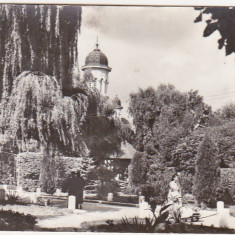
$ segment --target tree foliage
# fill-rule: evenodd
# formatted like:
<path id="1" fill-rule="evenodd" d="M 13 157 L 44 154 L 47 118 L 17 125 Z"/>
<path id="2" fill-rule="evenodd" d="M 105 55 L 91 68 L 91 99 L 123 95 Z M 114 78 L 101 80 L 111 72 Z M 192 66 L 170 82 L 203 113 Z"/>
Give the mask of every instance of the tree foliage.
<path id="1" fill-rule="evenodd" d="M 169 183 L 172 177 L 175 172 L 175 168 L 166 167 L 166 165 L 163 157 L 158 155 L 151 155 L 147 153 L 137 152 L 131 162 L 129 169 L 129 178 L 132 188 L 136 191 L 140 191 L 143 193 L 148 194 L 152 199 L 149 201 L 153 201 L 158 204 L 162 204 L 166 201 L 169 188 Z"/>
<path id="2" fill-rule="evenodd" d="M 211 108 L 203 102 L 203 97 L 199 95 L 197 91 L 191 90 L 185 93 L 178 91 L 173 85 L 160 85 L 157 90 L 150 88 L 131 94 L 130 107 L 130 113 L 133 117 L 133 122 L 135 127 L 136 141 L 135 143 L 140 152 L 132 160 L 130 168 L 131 169 L 129 177 L 132 184 L 138 187 L 145 182 L 150 185 L 154 185 L 155 195 L 159 202 L 163 202 L 166 198 L 170 177 L 174 171 L 172 167 L 179 171 L 191 181 L 181 181 L 184 193 L 192 193 L 192 180 L 195 170 L 195 160 L 197 153 L 198 147 L 204 135 L 205 130 L 209 125 L 212 115 Z"/>
<path id="3" fill-rule="evenodd" d="M 220 173 L 219 168 L 220 163 L 220 159 L 218 155 L 218 150 L 216 145 L 212 139 L 209 135 L 209 133 L 207 133 L 200 144 L 196 160 L 195 171 L 195 177 L 193 190 L 195 195 L 198 202 L 203 202 L 210 206 L 215 206 L 216 202 L 216 190 L 218 186 Z"/>
<path id="4" fill-rule="evenodd" d="M 27 144 L 30 139 L 38 140 L 41 146 L 54 147 L 59 147 L 61 148 L 70 145 L 72 150 L 79 152 L 81 152 L 85 150 L 84 144 L 77 141 L 81 136 L 81 126 L 85 119 L 88 101 L 87 97 L 84 95 L 78 94 L 72 98 L 68 97 L 63 98 L 60 87 L 55 78 L 42 73 L 30 72 L 22 72 L 14 82 L 13 88 L 9 100 L 4 109 L 1 109 L 1 129 L 6 135 L 20 143 L 19 149 L 27 150 Z"/>
<path id="5" fill-rule="evenodd" d="M 63 97 L 61 91 L 59 84 L 55 78 L 38 72 L 26 72 L 19 75 L 14 82 L 13 88 L 8 100 L 1 110 L 1 131 L 11 140 L 16 142 L 20 151 L 28 151 L 28 147 L 30 139 L 37 140 L 40 148 L 43 153 L 43 160 L 41 168 L 41 172 L 40 181 L 43 189 L 48 192 L 52 192 L 55 184 L 54 180 L 55 163 L 53 158 L 57 150 L 63 152 L 72 151 L 84 155 L 89 154 L 85 143 L 81 138 L 81 126 L 85 119 L 88 102 L 87 96 L 81 94 L 71 97 Z"/>
<path id="6" fill-rule="evenodd" d="M 213 135 L 216 143 L 218 147 L 218 154 L 220 157 L 221 161 L 220 166 L 224 168 L 233 168 L 235 165 L 235 137 L 235 122 L 234 120 L 232 121 L 228 121 L 222 125 L 213 128 Z"/>
<path id="7" fill-rule="evenodd" d="M 96 186 L 96 188 L 98 195 L 101 199 L 107 199 L 108 192 L 109 193 L 113 193 L 115 197 L 116 193 L 120 190 L 120 188 L 116 180 L 115 179 L 115 174 L 113 171 L 102 165 L 101 165 L 96 168 L 91 169 L 91 170 L 88 174 L 88 180 L 90 181 L 94 180 L 98 182 Z"/>
<path id="8" fill-rule="evenodd" d="M 70 97 L 63 97 L 60 86 L 55 78 L 39 72 L 26 72 L 19 75 L 14 82 L 12 91 L 7 103 L 2 102 L 2 106 L 0 120 L 2 132 L 11 140 L 16 142 L 20 151 L 28 151 L 30 139 L 37 140 L 44 156 L 41 175 L 41 184 L 50 189 L 53 184 L 53 173 L 55 164 L 53 158 L 57 152 L 67 155 L 76 156 L 85 156 L 89 155 L 98 158 L 102 158 L 111 153 L 120 151 L 121 139 L 118 135 L 116 124 L 110 113 L 106 115 L 106 100 L 103 100 L 98 91 L 87 89 L 86 91 L 87 95 L 80 93 L 75 94 Z"/>
<path id="9" fill-rule="evenodd" d="M 152 156 L 152 160 L 147 174 L 147 184 L 152 186 L 151 187 L 154 189 L 152 195 L 157 203 L 158 204 L 163 204 L 167 199 L 167 195 L 169 191 L 169 184 L 173 175 L 175 174 L 175 169 L 170 167 L 166 167 L 166 165 L 163 157 L 159 156 Z"/>
<path id="10" fill-rule="evenodd" d="M 188 135 L 182 138 L 176 146 L 172 151 L 171 153 L 172 157 L 172 165 L 179 171 L 184 171 L 193 175 L 194 175 L 195 171 L 195 161 L 197 154 L 199 146 L 204 136 L 206 128 L 198 128 L 192 132 Z"/>
<path id="11" fill-rule="evenodd" d="M 148 158 L 149 158 L 148 154 L 141 152 L 136 152 L 129 166 L 129 179 L 132 185 L 136 187 L 140 187 L 142 184 L 146 184 L 147 180 L 147 175 L 149 168 L 149 163 Z"/>
<path id="12" fill-rule="evenodd" d="M 160 85 L 157 90 L 150 88 L 131 94 L 130 105 L 130 113 L 133 117 L 136 137 L 134 143 L 139 151 L 132 160 L 130 167 L 129 178 L 132 185 L 138 189 L 147 186 L 153 187 L 155 196 L 157 200 L 162 201 L 166 196 L 168 189 L 169 170 L 174 168 L 181 173 L 181 184 L 183 193 L 193 193 L 197 195 L 199 201 L 204 201 L 211 206 L 219 195 L 228 195 L 228 192 L 219 184 L 215 187 L 218 182 L 219 177 L 218 172 L 219 167 L 230 168 L 234 167 L 235 154 L 234 153 L 234 125 L 235 117 L 234 104 L 230 104 L 226 105 L 216 112 L 212 112 L 210 107 L 203 102 L 203 97 L 200 96 L 197 91 L 190 91 L 186 93 L 179 92 L 172 85 Z M 206 132 L 209 132 L 213 140 L 204 138 Z M 207 183 L 215 188 L 209 188 L 205 186 Z M 207 170 L 210 166 L 218 170 Z M 204 186 L 199 185 L 200 180 L 203 182 Z M 194 184 L 194 177 L 199 179 Z M 209 194 L 210 190 L 212 193 L 210 198 Z M 205 201 L 204 196 L 199 193 L 205 194 Z M 202 179 L 199 178 L 201 174 Z M 202 190 L 205 185 L 204 191 Z"/>
<path id="13" fill-rule="evenodd" d="M 90 156 L 99 159 L 120 151 L 122 137 L 118 129 L 119 125 L 113 118 L 114 110 L 105 97 L 101 96 L 97 89 L 91 89 L 83 82 L 78 82 L 79 75 L 77 62 L 78 56 L 78 37 L 81 21 L 81 6 L 72 6 L 34 5 L 30 6 L 22 5 L 0 5 L 0 12 L 0 75 L 2 79 L 0 83 L 0 92 L 2 96 L 0 107 L 0 125 L 1 131 L 8 140 L 17 144 L 19 151 L 29 151 L 30 140 L 36 140 L 44 156 L 41 177 L 42 184 L 47 188 L 54 188 L 53 171 L 55 166 L 54 157 L 57 153 L 73 156 Z"/>
<path id="14" fill-rule="evenodd" d="M 216 31 L 220 32 L 221 37 L 218 41 L 218 48 L 220 49 L 225 48 L 226 56 L 231 54 L 235 52 L 235 37 L 234 33 L 235 27 L 235 8 L 233 7 L 198 7 L 200 8 L 195 8 L 196 10 L 200 10 L 200 14 L 198 16 L 195 20 L 195 23 L 200 22 L 203 20 L 203 15 L 209 15 L 209 19 L 206 20 L 207 25 L 205 29 L 204 30 L 203 36 L 206 37 L 210 36 L 212 34 Z"/>
<path id="15" fill-rule="evenodd" d="M 93 158 L 90 156 L 83 156 L 82 158 L 81 173 L 85 180 L 87 180 L 89 172 L 94 168 L 95 168 L 95 164 Z"/>
<path id="16" fill-rule="evenodd" d="M 2 79 L 0 83 L 0 96 L 5 98 L 10 94 L 14 80 L 22 71 L 39 71 L 51 76 L 55 76 L 62 88 L 65 89 L 72 86 L 74 82 L 73 77 L 78 66 L 77 59 L 77 43 L 81 20 L 81 7 L 77 6 L 34 5 L 24 5 L 2 4 L 0 7 L 0 67 L 0 76 Z"/>
<path id="17" fill-rule="evenodd" d="M 150 88 L 144 90 L 140 89 L 139 92 L 130 95 L 130 100 L 129 111 L 133 118 L 133 123 L 135 127 L 136 137 L 136 146 L 138 150 L 143 151 L 150 147 L 155 151 L 159 152 L 167 161 L 171 161 L 171 157 L 170 153 L 180 139 L 187 135 L 192 131 L 196 124 L 201 125 L 205 125 L 209 116 L 211 113 L 211 108 L 204 103 L 202 98 L 197 91 L 190 91 L 187 93 L 183 93 L 175 89 L 175 87 L 171 85 L 160 85 L 157 90 Z"/>

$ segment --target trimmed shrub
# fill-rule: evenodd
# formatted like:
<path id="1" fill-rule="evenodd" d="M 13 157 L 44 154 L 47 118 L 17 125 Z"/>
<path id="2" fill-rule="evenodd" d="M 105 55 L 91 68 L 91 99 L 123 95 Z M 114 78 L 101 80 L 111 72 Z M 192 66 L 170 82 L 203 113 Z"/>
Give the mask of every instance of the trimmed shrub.
<path id="1" fill-rule="evenodd" d="M 115 179 L 115 175 L 112 171 L 107 168 L 103 166 L 99 166 L 99 167 L 91 169 L 91 170 L 88 174 L 88 183 L 96 181 L 97 182 L 96 189 L 98 196 L 102 199 L 106 199 L 109 192 L 114 194 L 114 197 L 119 190 L 120 192 L 120 187 L 118 183 Z"/>
<path id="2" fill-rule="evenodd" d="M 141 185 L 146 183 L 147 179 L 147 175 L 149 168 L 148 154 L 141 152 L 136 152 L 130 164 L 128 169 L 129 171 L 129 179 L 131 184 L 135 187 L 137 187 Z"/>
<path id="3" fill-rule="evenodd" d="M 220 159 L 218 156 L 218 151 L 214 141 L 210 137 L 208 132 L 203 139 L 202 143 L 200 145 L 198 150 L 198 154 L 196 159 L 196 163 L 195 176 L 194 181 L 193 192 L 198 202 L 199 203 L 203 202 L 210 207 L 215 207 L 217 199 L 216 190 L 218 186 L 220 173 L 219 167 L 220 163 Z"/>
<path id="4" fill-rule="evenodd" d="M 104 199 L 106 200 L 107 198 L 108 193 L 113 193 L 114 197 L 115 196 L 118 194 L 116 193 L 120 191 L 120 188 L 117 182 L 115 181 L 112 181 L 108 182 L 104 182 L 98 185 L 97 188 L 97 193 L 99 198 Z"/>
<path id="5" fill-rule="evenodd" d="M 21 185 L 22 185 L 24 189 L 34 192 L 40 185 L 39 184 L 39 180 L 41 161 L 41 154 L 39 153 L 28 152 L 26 153 L 21 153 L 17 155 L 15 159 L 16 160 L 16 164 L 17 178 L 20 186 Z"/>
<path id="6" fill-rule="evenodd" d="M 162 204 L 166 201 L 168 192 L 169 190 L 169 184 L 173 175 L 175 174 L 175 168 L 171 167 L 166 167 L 164 163 L 160 157 L 158 158 L 160 159 L 155 159 L 155 163 L 150 165 L 148 175 L 148 180 L 146 186 L 147 184 L 150 185 L 154 190 L 153 195 L 155 199 L 158 204 Z"/>
<path id="7" fill-rule="evenodd" d="M 42 154 L 40 153 L 28 152 L 18 154 L 16 158 L 15 157 L 16 162 L 17 178 L 20 185 L 22 185 L 25 190 L 35 192 L 36 188 L 40 187 L 39 179 L 40 175 L 40 167 L 42 163 Z M 54 169 L 52 172 L 55 178 L 54 186 L 58 188 L 62 187 L 64 181 L 68 178 L 72 171 L 80 170 L 81 166 L 82 158 L 62 156 L 55 156 L 55 164 Z M 49 186 L 50 182 L 47 182 L 48 188 L 54 188 Z M 48 190 L 52 192 L 54 190 Z"/>

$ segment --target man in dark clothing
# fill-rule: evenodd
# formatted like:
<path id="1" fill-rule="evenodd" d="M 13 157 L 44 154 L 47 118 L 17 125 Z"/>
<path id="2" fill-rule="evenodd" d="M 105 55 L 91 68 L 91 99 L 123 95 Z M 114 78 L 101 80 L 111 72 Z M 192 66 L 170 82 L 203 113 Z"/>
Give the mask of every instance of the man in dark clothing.
<path id="1" fill-rule="evenodd" d="M 76 206 L 80 209 L 82 209 L 83 199 L 83 190 L 85 185 L 85 181 L 84 181 L 83 177 L 81 177 L 80 173 L 78 170 L 77 175 L 76 180 L 77 178 L 77 184 L 76 189 L 77 187 L 76 196 Z"/>
<path id="2" fill-rule="evenodd" d="M 72 172 L 71 175 L 72 176 L 68 179 L 67 184 L 68 196 L 76 196 L 77 188 L 76 190 L 77 186 L 77 180 L 75 172 Z"/>
<path id="3" fill-rule="evenodd" d="M 77 175 L 74 171 L 73 173 L 72 171 L 71 176 L 65 183 L 64 187 L 64 191 L 68 191 L 68 196 L 75 196 L 76 198 L 76 204 L 75 208 L 78 209 L 82 209 L 83 199 L 83 189 L 85 185 L 84 179 L 80 176 L 80 172 L 77 172 Z"/>

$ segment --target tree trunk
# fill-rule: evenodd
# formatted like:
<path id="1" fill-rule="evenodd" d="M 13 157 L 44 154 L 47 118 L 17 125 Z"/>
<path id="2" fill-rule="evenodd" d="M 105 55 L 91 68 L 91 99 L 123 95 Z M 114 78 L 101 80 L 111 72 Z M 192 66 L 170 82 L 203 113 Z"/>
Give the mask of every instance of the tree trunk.
<path id="1" fill-rule="evenodd" d="M 40 186 L 43 192 L 50 193 L 48 194 L 53 194 L 55 191 L 55 180 L 56 176 L 55 163 L 54 155 L 50 153 L 48 146 L 43 146 L 41 147 L 42 159 L 41 163 L 40 180 Z"/>

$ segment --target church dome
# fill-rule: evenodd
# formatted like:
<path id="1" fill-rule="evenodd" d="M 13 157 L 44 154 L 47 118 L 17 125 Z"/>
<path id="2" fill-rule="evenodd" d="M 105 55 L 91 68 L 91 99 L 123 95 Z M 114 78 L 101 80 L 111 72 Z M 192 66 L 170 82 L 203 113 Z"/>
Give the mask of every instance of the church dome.
<path id="1" fill-rule="evenodd" d="M 108 65 L 108 60 L 105 54 L 101 52 L 100 48 L 99 50 L 99 45 L 97 40 L 96 47 L 91 53 L 89 53 L 85 60 L 85 65 L 81 67 L 83 71 L 87 69 L 96 68 L 98 68 L 106 70 L 109 72 L 111 71 L 111 69 Z"/>
<path id="2" fill-rule="evenodd" d="M 100 51 L 101 50 L 97 48 L 93 50 L 86 58 L 85 62 L 85 66 L 94 65 L 99 65 L 108 66 L 108 60 L 105 54 Z"/>
<path id="3" fill-rule="evenodd" d="M 121 109 L 124 107 L 121 106 L 121 102 L 119 98 L 117 96 L 113 99 L 112 103 L 114 107 L 114 109 Z"/>

